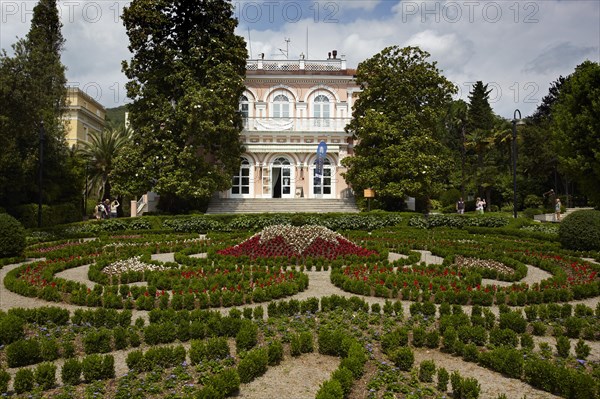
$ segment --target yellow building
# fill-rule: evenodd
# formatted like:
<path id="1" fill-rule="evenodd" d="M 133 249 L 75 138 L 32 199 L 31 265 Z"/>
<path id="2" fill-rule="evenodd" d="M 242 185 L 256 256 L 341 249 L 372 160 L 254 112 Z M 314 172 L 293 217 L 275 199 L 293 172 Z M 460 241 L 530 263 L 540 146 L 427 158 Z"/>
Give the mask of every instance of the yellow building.
<path id="1" fill-rule="evenodd" d="M 106 125 L 106 109 L 99 103 L 80 89 L 76 87 L 69 87 L 67 90 L 67 106 L 64 115 L 67 141 L 71 147 L 82 141 L 87 141 L 90 133 L 103 131 Z"/>

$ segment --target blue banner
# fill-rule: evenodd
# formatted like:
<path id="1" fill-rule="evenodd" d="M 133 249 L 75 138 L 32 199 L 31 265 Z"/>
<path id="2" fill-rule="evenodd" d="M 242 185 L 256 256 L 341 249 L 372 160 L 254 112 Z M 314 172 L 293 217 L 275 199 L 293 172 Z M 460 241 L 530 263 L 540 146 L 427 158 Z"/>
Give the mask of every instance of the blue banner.
<path id="1" fill-rule="evenodd" d="M 315 180 L 314 184 L 318 186 L 321 184 L 321 180 L 323 176 L 323 166 L 327 151 L 327 144 L 323 141 L 321 141 L 318 146 L 317 151 L 316 165 L 315 172 Z"/>

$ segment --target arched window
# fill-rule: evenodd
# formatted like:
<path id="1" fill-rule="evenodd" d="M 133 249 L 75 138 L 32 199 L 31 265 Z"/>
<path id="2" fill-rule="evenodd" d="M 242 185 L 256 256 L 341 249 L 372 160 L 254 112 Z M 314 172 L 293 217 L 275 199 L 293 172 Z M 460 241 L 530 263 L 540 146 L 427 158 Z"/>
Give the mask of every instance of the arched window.
<path id="1" fill-rule="evenodd" d="M 273 102 L 273 118 L 290 118 L 290 105 L 289 98 L 283 94 L 279 94 L 274 97 Z"/>
<path id="2" fill-rule="evenodd" d="M 243 120 L 244 126 L 244 127 L 248 128 L 249 108 L 249 101 L 247 96 L 243 95 L 240 97 L 239 104 L 239 109 Z"/>
<path id="3" fill-rule="evenodd" d="M 330 105 L 329 98 L 324 95 L 317 95 L 314 100 L 313 109 L 314 125 L 320 127 L 320 126 L 327 127 L 330 125 Z"/>
<path id="4" fill-rule="evenodd" d="M 246 195 L 250 194 L 250 162 L 245 158 L 241 158 L 241 165 L 238 174 L 233 176 L 232 182 L 232 186 L 231 191 L 232 195 Z"/>
<path id="5" fill-rule="evenodd" d="M 273 162 L 273 166 L 277 166 L 290 165 L 290 161 L 287 159 L 283 157 L 279 157 Z"/>

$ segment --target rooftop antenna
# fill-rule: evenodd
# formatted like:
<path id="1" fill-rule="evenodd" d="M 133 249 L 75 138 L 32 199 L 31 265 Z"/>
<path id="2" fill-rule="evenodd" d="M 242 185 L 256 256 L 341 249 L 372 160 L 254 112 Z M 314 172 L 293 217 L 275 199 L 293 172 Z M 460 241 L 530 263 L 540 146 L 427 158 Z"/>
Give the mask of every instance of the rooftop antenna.
<path id="1" fill-rule="evenodd" d="M 307 24 L 306 33 L 306 59 L 309 59 L 309 50 L 308 52 L 309 44 L 309 28 Z"/>
<path id="2" fill-rule="evenodd" d="M 285 38 L 286 46 L 286 50 L 284 50 L 280 48 L 279 51 L 286 56 L 286 59 L 289 59 L 289 48 L 290 38 Z"/>
<path id="3" fill-rule="evenodd" d="M 251 38 L 250 33 L 250 29 L 248 26 L 248 38 L 250 54 L 250 59 L 253 59 L 252 50 Z"/>

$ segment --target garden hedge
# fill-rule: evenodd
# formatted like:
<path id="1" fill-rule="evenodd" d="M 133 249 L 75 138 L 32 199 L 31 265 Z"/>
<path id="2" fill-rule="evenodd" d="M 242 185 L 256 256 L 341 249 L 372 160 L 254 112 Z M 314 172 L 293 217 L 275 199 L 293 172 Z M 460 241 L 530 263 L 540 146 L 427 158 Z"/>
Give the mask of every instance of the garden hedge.
<path id="1" fill-rule="evenodd" d="M 0 258 L 20 256 L 25 248 L 26 243 L 25 234 L 25 230 L 19 221 L 13 217 L 7 214 L 0 214 Z"/>
<path id="2" fill-rule="evenodd" d="M 559 231 L 559 239 L 562 246 L 567 249 L 589 251 L 600 251 L 600 211 L 592 210 L 580 210 L 572 213 L 564 218 L 560 224 Z"/>

